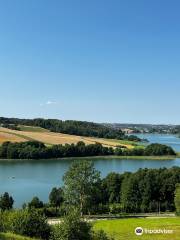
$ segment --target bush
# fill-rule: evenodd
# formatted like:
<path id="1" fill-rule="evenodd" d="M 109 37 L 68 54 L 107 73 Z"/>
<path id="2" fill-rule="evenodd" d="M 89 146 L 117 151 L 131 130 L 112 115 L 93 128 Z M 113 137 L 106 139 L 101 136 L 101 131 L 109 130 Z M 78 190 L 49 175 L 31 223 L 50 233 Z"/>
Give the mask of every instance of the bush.
<path id="1" fill-rule="evenodd" d="M 81 221 L 80 215 L 76 210 L 72 210 L 63 220 L 62 223 L 54 227 L 52 232 L 51 239 L 52 240 L 90 240 L 92 239 L 91 234 L 91 225 L 88 223 L 82 220 Z"/>
<path id="2" fill-rule="evenodd" d="M 109 238 L 103 230 L 100 230 L 93 233 L 93 235 L 92 240 L 113 240 L 113 238 Z"/>
<path id="3" fill-rule="evenodd" d="M 2 230 L 6 232 L 8 231 L 14 233 L 22 235 L 31 237 L 35 237 L 44 239 L 48 239 L 50 234 L 50 228 L 45 218 L 36 211 L 32 209 L 30 211 L 26 210 L 22 210 L 12 211 L 1 213 L 1 216 L 3 220 L 3 223 Z"/>
<path id="4" fill-rule="evenodd" d="M 55 207 L 46 206 L 42 209 L 38 209 L 38 211 L 39 211 L 45 215 L 45 216 L 49 218 L 56 217 L 61 217 L 65 215 L 66 213 L 66 206 L 62 205 L 62 206 L 57 208 Z"/>
<path id="5" fill-rule="evenodd" d="M 117 203 L 114 203 L 110 205 L 109 208 L 111 214 L 120 214 L 122 211 L 123 210 L 121 204 Z"/>

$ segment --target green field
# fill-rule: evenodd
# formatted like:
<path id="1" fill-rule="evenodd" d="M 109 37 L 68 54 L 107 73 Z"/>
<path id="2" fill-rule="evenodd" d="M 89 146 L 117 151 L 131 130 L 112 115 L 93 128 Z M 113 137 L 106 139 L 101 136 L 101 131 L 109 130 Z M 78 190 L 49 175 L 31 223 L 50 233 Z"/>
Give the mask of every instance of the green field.
<path id="1" fill-rule="evenodd" d="M 17 235 L 10 233 L 0 233 L 0 240 L 36 240 L 33 238 L 34 239 L 26 237 Z"/>
<path id="2" fill-rule="evenodd" d="M 49 132 L 49 130 L 39 127 L 29 126 L 22 125 L 18 125 L 18 127 L 19 127 L 21 131 L 36 132 Z"/>
<path id="3" fill-rule="evenodd" d="M 115 240 L 135 240 L 139 239 L 146 240 L 179 240 L 180 238 L 180 218 L 136 218 L 131 219 L 109 220 L 104 220 L 96 221 L 94 225 L 94 230 L 99 230 L 101 229 L 105 231 L 108 235 L 114 237 Z M 173 234 L 144 234 L 140 236 L 136 236 L 135 231 L 136 227 L 140 227 L 153 230 L 156 229 L 160 229 L 173 230 Z"/>

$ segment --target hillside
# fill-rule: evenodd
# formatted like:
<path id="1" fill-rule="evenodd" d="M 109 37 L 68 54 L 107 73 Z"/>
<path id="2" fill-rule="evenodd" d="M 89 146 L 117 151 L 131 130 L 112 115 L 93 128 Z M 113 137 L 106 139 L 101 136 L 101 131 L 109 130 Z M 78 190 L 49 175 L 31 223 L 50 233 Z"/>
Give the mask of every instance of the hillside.
<path id="1" fill-rule="evenodd" d="M 34 119 L 26 119 L 8 118 L 0 117 L 0 124 L 2 127 L 9 128 L 13 130 L 21 130 L 17 128 L 19 125 L 37 127 L 45 129 L 54 132 L 73 135 L 86 137 L 105 138 L 109 139 L 126 140 L 134 141 L 135 142 L 140 141 L 142 140 L 135 136 L 129 136 L 124 133 L 120 130 L 113 129 L 112 127 L 105 126 L 102 124 L 91 122 L 83 121 L 67 120 L 63 121 L 58 119 L 44 119 L 40 118 Z"/>
<path id="2" fill-rule="evenodd" d="M 122 146 L 126 147 L 130 149 L 134 147 L 136 143 L 129 141 L 119 140 L 113 139 L 109 139 L 90 137 L 79 136 L 67 134 L 51 132 L 45 129 L 38 127 L 26 126 L 18 125 L 18 128 L 20 128 L 20 132 L 19 130 L 14 130 L 2 127 L 0 127 L 0 144 L 7 141 L 14 142 L 19 142 L 32 141 L 34 140 L 42 142 L 48 145 L 63 144 L 70 143 L 68 144 L 75 143 L 75 144 L 80 141 L 82 141 L 86 143 L 84 144 L 100 143 L 104 146 L 111 147 Z"/>

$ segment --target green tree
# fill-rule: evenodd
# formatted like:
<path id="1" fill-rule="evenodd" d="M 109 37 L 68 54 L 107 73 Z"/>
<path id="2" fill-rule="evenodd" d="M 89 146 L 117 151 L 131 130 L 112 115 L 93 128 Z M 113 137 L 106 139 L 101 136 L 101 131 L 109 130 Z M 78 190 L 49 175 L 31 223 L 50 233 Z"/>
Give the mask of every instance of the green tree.
<path id="1" fill-rule="evenodd" d="M 107 196 L 109 201 L 109 203 L 118 203 L 120 200 L 120 193 L 121 181 L 120 174 L 112 172 L 113 173 L 109 173 L 103 181 L 103 184 L 107 192 Z"/>
<path id="2" fill-rule="evenodd" d="M 31 202 L 28 203 L 28 207 L 31 208 L 43 208 L 44 205 L 42 201 L 40 201 L 38 197 L 34 197 L 31 201 Z"/>
<path id="3" fill-rule="evenodd" d="M 62 188 L 56 188 L 54 187 L 49 195 L 49 201 L 52 206 L 57 208 L 58 207 L 60 206 L 63 201 L 63 192 Z"/>
<path id="4" fill-rule="evenodd" d="M 12 209 L 13 207 L 14 200 L 13 200 L 12 196 L 8 196 L 10 195 L 6 192 L 4 194 L 0 196 L 0 209 L 3 211 Z"/>
<path id="5" fill-rule="evenodd" d="M 176 154 L 172 148 L 168 146 L 161 144 L 157 143 L 153 143 L 153 144 L 148 145 L 145 150 L 145 155 L 155 156 L 168 155 L 176 155 Z"/>
<path id="6" fill-rule="evenodd" d="M 91 240 L 91 225 L 80 218 L 80 215 L 78 211 L 74 209 L 71 209 L 68 215 L 64 217 L 63 221 L 59 225 L 55 226 L 52 233 L 51 240 Z"/>
<path id="7" fill-rule="evenodd" d="M 92 192 L 94 191 L 95 184 L 99 181 L 100 177 L 100 175 L 99 171 L 95 170 L 93 163 L 91 161 L 87 161 L 83 160 L 84 161 L 74 161 L 67 172 L 64 176 L 63 178 L 64 182 L 64 193 L 65 199 L 68 204 L 73 205 L 80 208 L 81 215 L 83 215 L 83 213 L 87 206 L 91 200 L 92 196 Z"/>
<path id="8" fill-rule="evenodd" d="M 180 184 L 177 184 L 176 186 L 175 195 L 175 199 L 174 199 L 176 210 L 177 215 L 180 215 Z"/>

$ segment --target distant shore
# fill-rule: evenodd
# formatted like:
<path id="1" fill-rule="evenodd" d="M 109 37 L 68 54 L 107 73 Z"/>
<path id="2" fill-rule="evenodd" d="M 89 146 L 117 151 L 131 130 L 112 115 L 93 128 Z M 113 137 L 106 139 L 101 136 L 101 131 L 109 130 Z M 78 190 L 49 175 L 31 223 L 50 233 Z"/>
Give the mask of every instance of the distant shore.
<path id="1" fill-rule="evenodd" d="M 0 159 L 0 161 L 40 161 L 45 160 L 43 161 L 59 160 L 57 161 L 66 160 L 74 160 L 79 159 L 94 160 L 105 159 L 103 160 L 110 159 L 120 159 L 124 160 L 128 159 L 137 160 L 173 160 L 177 158 L 179 158 L 180 160 L 180 153 L 176 153 L 178 154 L 174 156 L 140 156 L 117 156 L 113 155 L 101 156 L 93 156 L 79 157 L 75 157 L 59 158 L 37 159 Z"/>

